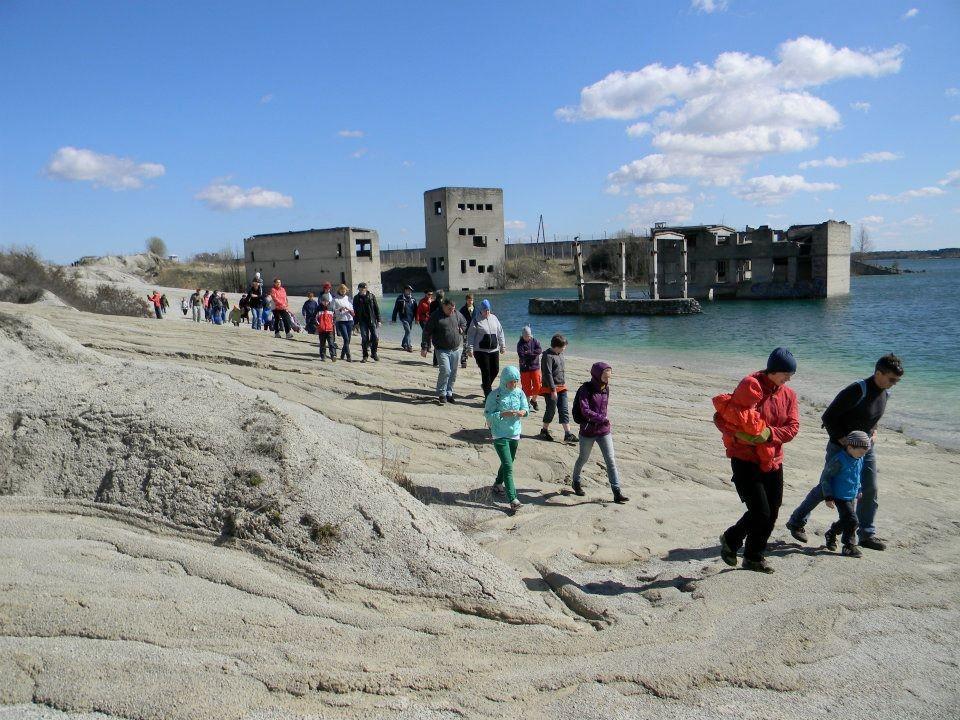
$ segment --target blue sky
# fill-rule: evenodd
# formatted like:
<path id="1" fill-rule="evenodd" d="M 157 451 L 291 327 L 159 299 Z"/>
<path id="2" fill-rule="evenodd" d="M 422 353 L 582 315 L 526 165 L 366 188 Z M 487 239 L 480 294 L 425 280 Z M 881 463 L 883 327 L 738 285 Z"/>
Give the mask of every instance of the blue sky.
<path id="1" fill-rule="evenodd" d="M 68 261 L 84 254 L 138 251 L 148 236 L 159 235 L 181 256 L 238 244 L 247 234 L 350 224 L 378 228 L 383 246 L 423 246 L 422 192 L 441 185 L 503 186 L 509 236 L 530 236 L 543 212 L 548 235 L 600 235 L 661 221 L 785 225 L 833 218 L 866 225 L 881 249 L 960 246 L 960 67 L 960 2 L 768 2 L 749 0 L 679 0 L 675 2 L 399 3 L 217 2 L 6 2 L 0 3 L 0 81 L 5 105 L 0 117 L 0 244 L 30 244 L 54 260 Z"/>

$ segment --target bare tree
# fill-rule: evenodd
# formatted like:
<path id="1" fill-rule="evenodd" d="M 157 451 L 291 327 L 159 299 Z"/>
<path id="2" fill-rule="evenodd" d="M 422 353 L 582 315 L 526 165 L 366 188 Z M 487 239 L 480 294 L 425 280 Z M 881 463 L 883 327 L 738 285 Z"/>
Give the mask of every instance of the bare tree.
<path id="1" fill-rule="evenodd" d="M 856 260 L 863 262 L 867 254 L 873 250 L 874 246 L 866 226 L 861 225 L 857 236 L 854 241 L 854 255 Z"/>
<path id="2" fill-rule="evenodd" d="M 163 239 L 156 236 L 152 236 L 146 240 L 145 244 L 147 251 L 154 254 L 162 257 L 166 257 L 168 253 L 168 249 Z"/>
<path id="3" fill-rule="evenodd" d="M 220 276 L 222 289 L 229 292 L 243 292 L 245 288 L 245 278 L 244 255 L 234 246 L 227 246 L 218 253 L 220 265 Z"/>

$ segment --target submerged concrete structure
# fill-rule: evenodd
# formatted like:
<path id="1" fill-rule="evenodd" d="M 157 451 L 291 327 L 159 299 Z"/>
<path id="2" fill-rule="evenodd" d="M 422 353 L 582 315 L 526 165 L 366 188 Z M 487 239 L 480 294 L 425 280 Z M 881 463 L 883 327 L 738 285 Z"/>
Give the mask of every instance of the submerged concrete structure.
<path id="1" fill-rule="evenodd" d="M 832 220 L 818 224 L 794 225 L 785 230 L 775 230 L 766 225 L 739 232 L 725 225 L 669 226 L 659 222 L 651 231 L 651 298 L 728 298 L 751 299 L 792 298 L 825 298 L 849 293 L 851 233 L 849 224 Z"/>
<path id="2" fill-rule="evenodd" d="M 503 191 L 499 188 L 442 187 L 424 192 L 424 208 L 427 268 L 435 288 L 457 290 L 474 290 L 498 287 L 505 259 Z"/>
<path id="3" fill-rule="evenodd" d="M 270 285 L 275 277 L 279 277 L 288 291 L 294 294 L 303 294 L 309 291 L 318 292 L 324 282 L 329 281 L 334 287 L 343 282 L 354 292 L 359 282 L 366 282 L 370 292 L 382 297 L 379 242 L 378 234 L 375 230 L 355 227 L 338 227 L 253 235 L 244 239 L 244 259 L 248 284 L 252 280 L 256 272 L 260 272 L 265 282 Z"/>

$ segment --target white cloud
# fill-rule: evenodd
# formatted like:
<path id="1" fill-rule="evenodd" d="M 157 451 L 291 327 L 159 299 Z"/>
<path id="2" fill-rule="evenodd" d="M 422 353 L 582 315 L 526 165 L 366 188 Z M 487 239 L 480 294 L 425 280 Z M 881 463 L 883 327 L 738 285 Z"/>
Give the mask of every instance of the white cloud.
<path id="1" fill-rule="evenodd" d="M 960 122 L 960 114 L 957 114 L 950 117 L 950 121 L 953 122 Z"/>
<path id="2" fill-rule="evenodd" d="M 201 201 L 211 209 L 225 211 L 232 211 L 247 208 L 289 208 L 293 206 L 293 197 L 259 187 L 244 189 L 239 186 L 213 182 L 197 194 L 195 198 Z"/>
<path id="3" fill-rule="evenodd" d="M 873 202 L 905 202 L 915 198 L 939 196 L 947 193 L 942 188 L 931 186 L 908 190 L 895 195 L 883 194 L 872 194 L 867 197 L 867 200 Z"/>
<path id="4" fill-rule="evenodd" d="M 409 160 L 405 160 L 400 164 L 404 167 L 410 167 L 414 166 L 414 162 Z"/>
<path id="5" fill-rule="evenodd" d="M 688 186 L 683 184 L 658 182 L 640 185 L 635 188 L 635 194 L 639 196 L 644 197 L 655 195 L 665 195 L 682 193 L 688 191 Z"/>
<path id="6" fill-rule="evenodd" d="M 865 113 L 869 112 L 871 108 L 871 103 L 864 101 L 859 101 L 850 103 L 850 107 L 855 110 L 861 111 Z"/>
<path id="7" fill-rule="evenodd" d="M 268 104 L 274 99 L 274 95 L 271 93 L 267 93 L 260 98 L 260 104 Z"/>
<path id="8" fill-rule="evenodd" d="M 902 21 L 903 20 L 911 19 L 915 17 L 919 14 L 919 10 L 916 8 L 911 8 L 901 16 Z"/>
<path id="9" fill-rule="evenodd" d="M 624 183 L 640 183 L 675 178 L 703 178 L 721 186 L 739 180 L 746 164 L 767 154 L 802 151 L 816 146 L 820 129 L 839 126 L 840 114 L 827 102 L 806 89 L 844 78 L 881 76 L 900 71 L 904 47 L 897 46 L 877 51 L 861 51 L 835 47 L 824 41 L 804 36 L 780 44 L 776 61 L 739 52 L 726 52 L 717 56 L 712 65 L 699 64 L 666 67 L 656 62 L 633 72 L 616 71 L 581 90 L 579 105 L 557 109 L 556 116 L 565 121 L 608 119 L 628 121 L 647 118 L 629 126 L 627 132 L 632 138 L 652 134 L 651 144 L 659 152 L 642 158 L 611 173 L 608 191 L 617 192 Z"/>
<path id="10" fill-rule="evenodd" d="M 362 147 L 351 153 L 351 157 L 356 159 L 364 156 L 368 152 L 368 148 Z"/>
<path id="11" fill-rule="evenodd" d="M 673 199 L 655 201 L 641 205 L 632 203 L 627 209 L 627 213 L 634 226 L 651 226 L 656 222 L 679 223 L 689 221 L 695 204 L 689 198 L 683 197 L 671 198 Z"/>
<path id="12" fill-rule="evenodd" d="M 953 170 L 948 172 L 946 176 L 938 182 L 939 185 L 944 186 L 960 186 L 960 170 Z"/>
<path id="13" fill-rule="evenodd" d="M 339 137 L 350 138 L 360 138 L 364 137 L 364 133 L 362 130 L 354 129 L 355 130 L 348 129 L 344 129 L 337 132 Z"/>
<path id="14" fill-rule="evenodd" d="M 733 190 L 733 194 L 748 202 L 757 205 L 770 205 L 779 203 L 797 192 L 815 192 L 836 190 L 840 187 L 833 183 L 813 183 L 806 181 L 801 175 L 781 176 L 766 175 L 758 177 L 751 178 Z"/>
<path id="15" fill-rule="evenodd" d="M 509 220 L 504 223 L 505 229 L 509 231 L 513 231 L 517 232 L 525 230 L 527 226 L 525 221 L 519 220 Z"/>
<path id="16" fill-rule="evenodd" d="M 950 97 L 955 97 L 960 96 L 960 88 L 954 87 L 949 87 L 944 92 L 945 96 Z"/>
<path id="17" fill-rule="evenodd" d="M 164 175 L 165 167 L 158 163 L 141 163 L 130 158 L 98 153 L 88 149 L 65 146 L 55 152 L 43 170 L 47 175 L 61 180 L 90 182 L 96 187 L 108 187 L 115 190 L 137 189 L 143 186 L 144 181 Z"/>
<path id="18" fill-rule="evenodd" d="M 933 225 L 933 220 L 928 216 L 919 214 L 908 217 L 897 224 L 914 229 L 924 229 Z"/>
<path id="19" fill-rule="evenodd" d="M 843 168 L 850 165 L 875 163 L 893 161 L 901 158 L 901 155 L 887 151 L 865 153 L 856 158 L 838 158 L 830 156 L 823 159 L 806 161 L 799 164 L 800 169 L 823 167 Z"/>
<path id="20" fill-rule="evenodd" d="M 728 0 L 691 0 L 691 7 L 699 12 L 708 13 L 712 13 L 716 11 L 722 11 L 727 9 L 728 5 Z"/>
<path id="21" fill-rule="evenodd" d="M 884 217 L 877 215 L 870 215 L 859 219 L 857 222 L 862 225 L 871 226 L 876 226 L 882 224 L 884 221 Z"/>

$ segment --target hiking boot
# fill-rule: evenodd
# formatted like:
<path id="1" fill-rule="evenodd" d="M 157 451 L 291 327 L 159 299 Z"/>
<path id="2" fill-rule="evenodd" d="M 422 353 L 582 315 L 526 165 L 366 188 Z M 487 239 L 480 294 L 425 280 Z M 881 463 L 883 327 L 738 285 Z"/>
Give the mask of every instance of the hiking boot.
<path id="1" fill-rule="evenodd" d="M 554 439 L 550 433 L 548 429 L 541 429 L 541 430 L 537 437 L 540 440 L 552 442 Z"/>
<path id="2" fill-rule="evenodd" d="M 842 548 L 841 555 L 856 558 L 862 558 L 862 552 L 858 546 L 851 543 L 845 543 Z"/>
<path id="3" fill-rule="evenodd" d="M 563 438 L 563 442 L 568 443 L 578 443 L 578 437 L 572 433 L 566 431 Z"/>
<path id="4" fill-rule="evenodd" d="M 787 521 L 786 527 L 794 539 L 801 543 L 807 544 L 808 538 L 804 528 L 805 527 L 793 525 Z"/>
<path id="5" fill-rule="evenodd" d="M 367 357 L 362 357 L 361 362 L 362 363 L 366 363 L 367 361 Z"/>
<path id="6" fill-rule="evenodd" d="M 503 484 L 498 482 L 495 482 L 492 487 L 492 493 L 499 496 L 505 496 L 505 488 Z"/>
<path id="7" fill-rule="evenodd" d="M 378 362 L 380 361 L 380 359 L 378 355 L 375 354 L 371 356 L 373 360 L 373 361 Z"/>
<path id="8" fill-rule="evenodd" d="M 537 402 L 535 400 L 531 400 L 529 403 L 530 407 L 535 411 L 539 411 L 539 407 Z"/>
<path id="9" fill-rule="evenodd" d="M 286 333 L 285 338 L 285 339 L 289 340 L 293 340 L 294 339 L 294 335 L 291 333 Z"/>
<path id="10" fill-rule="evenodd" d="M 510 504 L 508 510 L 508 514 L 512 516 L 516 514 L 518 510 L 520 510 L 522 506 L 519 500 L 513 500 Z"/>
<path id="11" fill-rule="evenodd" d="M 622 494 L 621 490 L 618 487 L 613 489 L 614 502 L 618 504 L 622 504 L 628 502 L 629 498 Z"/>
<path id="12" fill-rule="evenodd" d="M 863 537 L 860 541 L 860 545 L 861 547 L 877 551 L 884 551 L 886 548 L 886 543 L 874 535 L 873 535 Z"/>
<path id="13" fill-rule="evenodd" d="M 728 566 L 737 566 L 737 551 L 730 546 L 726 539 L 725 534 L 720 535 L 720 557 Z"/>
<path id="14" fill-rule="evenodd" d="M 436 401 L 438 405 L 444 405 L 446 402 L 446 397 L 442 395 L 437 398 L 437 401 Z"/>
<path id="15" fill-rule="evenodd" d="M 582 484 L 578 481 L 572 481 L 572 487 L 573 493 L 578 496 L 585 496 L 585 493 L 582 487 Z"/>
<path id="16" fill-rule="evenodd" d="M 745 558 L 743 562 L 743 569 L 767 574 L 771 574 L 775 572 L 774 568 L 763 558 L 754 560 Z"/>
<path id="17" fill-rule="evenodd" d="M 826 548 L 831 551 L 836 551 L 838 546 L 837 539 L 837 533 L 831 529 L 828 529 L 824 534 Z"/>
<path id="18" fill-rule="evenodd" d="M 457 403 L 453 394 L 448 394 L 446 397 L 447 402 L 453 404 Z"/>
<path id="19" fill-rule="evenodd" d="M 279 332 L 276 332 L 275 335 L 275 339 L 280 339 L 280 337 L 281 337 Z"/>

